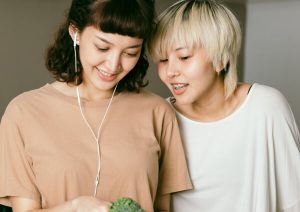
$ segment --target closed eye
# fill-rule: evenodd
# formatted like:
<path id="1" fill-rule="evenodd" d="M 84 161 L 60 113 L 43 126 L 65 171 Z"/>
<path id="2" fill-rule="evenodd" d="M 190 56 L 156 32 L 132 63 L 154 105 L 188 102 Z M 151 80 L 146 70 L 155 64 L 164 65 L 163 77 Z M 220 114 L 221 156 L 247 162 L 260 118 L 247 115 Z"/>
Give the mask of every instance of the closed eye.
<path id="1" fill-rule="evenodd" d="M 135 57 L 139 54 L 137 53 L 132 53 L 124 52 L 124 54 L 130 57 Z"/>
<path id="2" fill-rule="evenodd" d="M 180 60 L 186 60 L 190 58 L 192 56 L 183 56 L 185 57 L 180 57 Z"/>
<path id="3" fill-rule="evenodd" d="M 104 45 L 100 45 L 94 44 L 95 48 L 99 51 L 104 52 L 109 50 L 109 47 Z"/>
<path id="4" fill-rule="evenodd" d="M 159 61 L 160 63 L 164 63 L 168 61 L 168 59 L 160 59 Z"/>
<path id="5" fill-rule="evenodd" d="M 98 50 L 102 52 L 108 51 L 110 49 L 108 48 L 104 48 L 96 47 L 97 49 Z"/>

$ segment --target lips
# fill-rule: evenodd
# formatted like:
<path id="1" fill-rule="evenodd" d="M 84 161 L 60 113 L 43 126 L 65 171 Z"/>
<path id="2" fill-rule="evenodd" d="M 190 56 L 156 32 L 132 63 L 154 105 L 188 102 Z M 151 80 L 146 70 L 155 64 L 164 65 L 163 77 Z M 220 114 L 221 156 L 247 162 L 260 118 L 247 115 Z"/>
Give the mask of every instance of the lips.
<path id="1" fill-rule="evenodd" d="M 172 84 L 172 85 L 176 91 L 177 90 L 182 89 L 184 87 L 188 85 L 186 84 L 182 83 L 178 83 L 176 84 Z"/>
<path id="2" fill-rule="evenodd" d="M 112 81 L 116 79 L 118 74 L 119 73 L 112 74 L 101 69 L 96 67 L 98 75 L 102 80 L 107 81 Z"/>
<path id="3" fill-rule="evenodd" d="M 177 95 L 183 94 L 185 92 L 188 85 L 187 83 L 171 83 L 172 88 L 174 93 Z"/>

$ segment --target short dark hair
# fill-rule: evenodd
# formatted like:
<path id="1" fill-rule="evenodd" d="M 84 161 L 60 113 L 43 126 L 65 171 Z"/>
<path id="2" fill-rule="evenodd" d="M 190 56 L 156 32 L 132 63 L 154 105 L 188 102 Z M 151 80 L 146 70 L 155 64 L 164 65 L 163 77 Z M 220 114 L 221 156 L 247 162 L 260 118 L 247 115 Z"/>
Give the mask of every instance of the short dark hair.
<path id="1" fill-rule="evenodd" d="M 155 20 L 155 13 L 154 0 L 73 0 L 65 21 L 58 30 L 54 41 L 48 48 L 46 52 L 46 67 L 53 75 L 55 79 L 62 82 L 73 83 L 75 84 L 77 79 L 77 84 L 82 83 L 82 67 L 80 59 L 78 61 L 78 73 L 75 72 L 74 58 L 73 41 L 69 33 L 69 26 L 71 25 L 82 31 L 89 26 L 93 26 L 106 33 L 115 33 L 128 36 L 141 38 L 144 40 L 141 52 L 141 55 L 135 67 L 119 82 L 117 90 L 119 92 L 126 90 L 129 91 L 139 91 L 140 87 L 145 87 L 148 83 L 143 81 L 147 71 L 149 63 L 145 53 L 145 44 L 154 27 Z"/>

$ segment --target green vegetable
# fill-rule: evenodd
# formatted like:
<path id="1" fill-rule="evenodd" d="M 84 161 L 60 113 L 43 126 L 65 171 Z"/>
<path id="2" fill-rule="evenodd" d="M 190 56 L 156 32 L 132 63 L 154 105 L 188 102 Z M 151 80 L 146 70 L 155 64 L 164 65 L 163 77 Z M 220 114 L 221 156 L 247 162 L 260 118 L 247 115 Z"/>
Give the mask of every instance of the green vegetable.
<path id="1" fill-rule="evenodd" d="M 134 200 L 130 198 L 124 197 L 117 200 L 117 201 L 113 203 L 110 209 L 110 212 L 145 212 L 138 203 Z"/>

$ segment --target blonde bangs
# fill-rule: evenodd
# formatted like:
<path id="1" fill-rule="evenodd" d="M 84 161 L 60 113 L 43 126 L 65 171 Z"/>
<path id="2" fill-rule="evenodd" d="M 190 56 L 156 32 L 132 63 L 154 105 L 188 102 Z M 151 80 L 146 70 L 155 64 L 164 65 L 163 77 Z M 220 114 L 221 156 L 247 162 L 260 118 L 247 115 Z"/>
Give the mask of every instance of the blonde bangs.
<path id="1" fill-rule="evenodd" d="M 184 46 L 193 47 L 194 43 L 198 43 L 188 34 L 189 28 L 185 22 L 183 22 L 183 17 L 184 7 L 180 7 L 183 1 L 176 3 L 166 10 L 158 17 L 158 21 L 156 29 L 154 33 L 149 42 L 148 46 L 149 52 L 152 58 L 155 62 L 168 57 L 168 51 L 173 44 L 179 44 Z"/>

